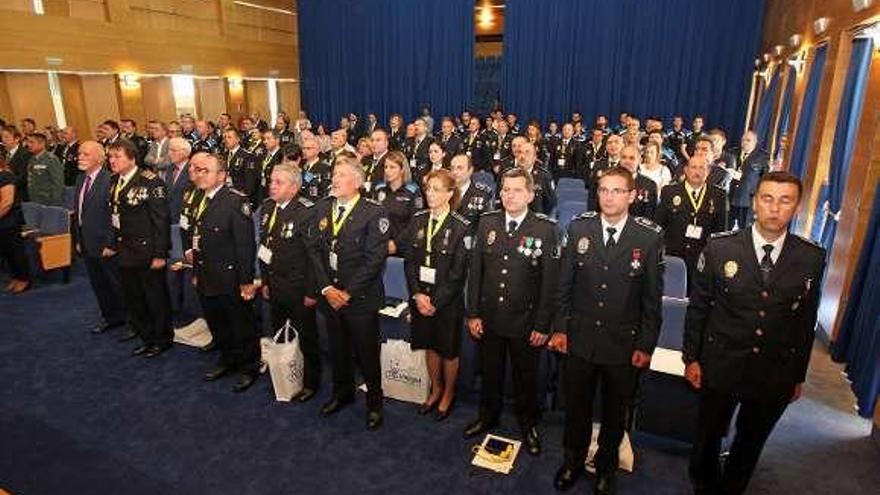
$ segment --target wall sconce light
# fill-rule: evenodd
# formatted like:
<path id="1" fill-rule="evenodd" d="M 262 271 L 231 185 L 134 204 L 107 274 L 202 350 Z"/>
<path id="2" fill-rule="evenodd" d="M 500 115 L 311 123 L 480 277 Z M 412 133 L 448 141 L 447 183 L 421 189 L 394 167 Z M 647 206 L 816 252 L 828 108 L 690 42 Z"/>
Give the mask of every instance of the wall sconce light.
<path id="1" fill-rule="evenodd" d="M 859 12 L 872 6 L 874 0 L 852 0 L 852 3 L 854 12 Z"/>
<path id="2" fill-rule="evenodd" d="M 242 88 L 242 83 L 243 85 L 242 79 L 239 77 L 229 77 L 228 80 L 229 88 L 233 90 L 238 90 Z"/>
<path id="3" fill-rule="evenodd" d="M 783 45 L 775 45 L 773 48 L 773 53 L 777 56 L 781 56 L 785 48 Z"/>
<path id="4" fill-rule="evenodd" d="M 818 35 L 824 33 L 827 29 L 830 23 L 830 19 L 827 17 L 822 17 L 814 20 L 813 27 L 814 33 Z"/>
<path id="5" fill-rule="evenodd" d="M 764 53 L 762 57 L 763 57 L 764 62 L 769 62 L 771 59 L 772 58 L 770 53 Z"/>
<path id="6" fill-rule="evenodd" d="M 120 75 L 120 82 L 121 86 L 125 89 L 135 89 L 140 86 L 137 74 L 131 73 L 124 73 Z"/>
<path id="7" fill-rule="evenodd" d="M 492 10 L 492 6 L 489 1 L 485 1 L 482 6 L 478 8 L 479 12 L 477 18 L 478 18 L 477 22 L 478 26 L 482 29 L 489 29 L 494 26 L 495 20 L 495 16 Z"/>
<path id="8" fill-rule="evenodd" d="M 789 39 L 789 46 L 792 48 L 798 48 L 801 43 L 803 37 L 799 34 L 793 34 Z"/>
<path id="9" fill-rule="evenodd" d="M 788 59 L 787 64 L 796 70 L 796 74 L 801 74 L 803 71 L 806 64 L 806 52 L 801 52 Z"/>
<path id="10" fill-rule="evenodd" d="M 880 22 L 871 26 L 864 30 L 863 34 L 866 36 L 871 38 L 873 42 L 873 46 L 875 50 L 880 50 Z"/>

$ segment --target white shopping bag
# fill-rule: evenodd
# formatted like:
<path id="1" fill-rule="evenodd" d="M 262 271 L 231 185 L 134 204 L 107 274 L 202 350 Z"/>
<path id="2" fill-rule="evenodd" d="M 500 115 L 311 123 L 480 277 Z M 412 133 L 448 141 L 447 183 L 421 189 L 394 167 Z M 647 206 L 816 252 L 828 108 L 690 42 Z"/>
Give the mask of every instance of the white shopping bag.
<path id="1" fill-rule="evenodd" d="M 628 434 L 629 433 L 625 431 L 619 447 L 619 469 L 632 473 L 634 466 L 634 455 Z M 596 473 L 594 458 L 598 450 L 598 446 L 599 424 L 593 424 L 591 439 L 585 464 L 586 470 L 591 473 Z"/>
<path id="2" fill-rule="evenodd" d="M 278 331 L 265 348 L 263 358 L 268 367 L 277 401 L 287 402 L 303 389 L 304 359 L 301 351 L 297 331 L 288 320 L 282 328 Z"/>
<path id="3" fill-rule="evenodd" d="M 409 343 L 403 340 L 395 340 L 391 339 L 381 345 L 381 359 L 382 387 L 384 396 L 403 401 L 421 404 L 426 401 L 430 390 L 430 381 L 427 370 L 425 350 L 413 351 Z"/>
<path id="4" fill-rule="evenodd" d="M 206 321 L 202 318 L 199 318 L 184 327 L 174 329 L 174 334 L 173 341 L 182 344 L 200 348 L 209 345 L 212 341 L 212 335 Z"/>

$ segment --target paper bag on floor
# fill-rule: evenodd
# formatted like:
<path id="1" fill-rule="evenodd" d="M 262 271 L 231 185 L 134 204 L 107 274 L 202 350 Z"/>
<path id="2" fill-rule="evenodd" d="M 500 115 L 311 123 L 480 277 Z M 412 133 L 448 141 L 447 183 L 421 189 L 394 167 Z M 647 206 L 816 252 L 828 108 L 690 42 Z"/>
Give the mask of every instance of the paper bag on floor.
<path id="1" fill-rule="evenodd" d="M 629 437 L 628 432 L 624 432 L 619 449 L 619 469 L 632 473 L 634 466 L 634 455 Z M 595 473 L 594 457 L 598 449 L 598 438 L 600 426 L 594 423 L 593 427 L 590 444 L 585 465 L 586 470 L 591 473 Z"/>
<path id="2" fill-rule="evenodd" d="M 288 320 L 285 324 L 275 335 L 265 350 L 264 359 L 268 367 L 277 401 L 287 402 L 303 389 L 304 358 L 300 348 L 298 333 Z"/>
<path id="3" fill-rule="evenodd" d="M 426 402 L 430 389 L 430 381 L 427 370 L 425 350 L 413 351 L 409 343 L 403 340 L 397 340 L 391 339 L 381 345 L 381 366 L 383 394 L 388 397 L 403 401 L 420 404 Z"/>
<path id="4" fill-rule="evenodd" d="M 209 345 L 212 341 L 212 335 L 206 322 L 203 318 L 199 318 L 184 327 L 174 329 L 173 341 L 178 343 L 199 348 Z"/>

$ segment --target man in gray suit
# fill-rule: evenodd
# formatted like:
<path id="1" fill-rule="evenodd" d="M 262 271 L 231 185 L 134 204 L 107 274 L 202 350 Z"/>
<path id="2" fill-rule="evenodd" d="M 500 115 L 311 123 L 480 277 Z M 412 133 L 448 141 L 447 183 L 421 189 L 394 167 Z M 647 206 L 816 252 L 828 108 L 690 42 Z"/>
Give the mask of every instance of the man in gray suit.
<path id="1" fill-rule="evenodd" d="M 168 128 L 167 124 L 163 122 L 152 121 L 148 124 L 152 139 L 144 160 L 146 167 L 156 172 L 164 171 L 170 165 L 169 149 Z"/>

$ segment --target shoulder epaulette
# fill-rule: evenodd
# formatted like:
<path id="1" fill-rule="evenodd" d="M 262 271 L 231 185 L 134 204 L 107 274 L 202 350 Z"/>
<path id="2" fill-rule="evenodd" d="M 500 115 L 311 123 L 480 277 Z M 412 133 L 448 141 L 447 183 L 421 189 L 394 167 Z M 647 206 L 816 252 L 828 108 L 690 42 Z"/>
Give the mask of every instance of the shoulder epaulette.
<path id="1" fill-rule="evenodd" d="M 368 203 L 380 207 L 384 205 L 380 202 L 372 198 L 362 198 Z"/>
<path id="2" fill-rule="evenodd" d="M 476 188 L 488 193 L 492 193 L 492 188 L 489 186 L 483 183 L 479 182 L 474 182 L 474 184 Z"/>
<path id="3" fill-rule="evenodd" d="M 423 209 L 425 210 L 421 210 L 413 214 L 414 217 L 420 216 L 424 216 L 426 214 L 430 212 L 430 210 L 428 209 Z"/>
<path id="4" fill-rule="evenodd" d="M 647 218 L 643 217 L 638 217 L 634 217 L 634 222 L 639 225 L 653 231 L 658 233 L 662 231 L 662 229 L 659 225 Z"/>
<path id="5" fill-rule="evenodd" d="M 535 216 L 540 219 L 546 221 L 556 224 L 557 220 L 546 215 L 542 213 L 535 213 Z"/>
<path id="6" fill-rule="evenodd" d="M 149 180 L 153 180 L 154 179 L 158 177 L 155 173 L 148 169 L 143 169 L 141 172 L 141 176 Z"/>
<path id="7" fill-rule="evenodd" d="M 710 239 L 717 239 L 729 237 L 735 235 L 735 234 L 740 231 L 734 230 L 727 230 L 729 231 L 717 232 L 710 235 Z"/>
<path id="8" fill-rule="evenodd" d="M 271 198 L 267 198 L 263 200 L 261 204 L 261 207 L 267 207 L 274 202 L 273 201 Z"/>
<path id="9" fill-rule="evenodd" d="M 247 198 L 247 196 L 244 192 L 240 191 L 237 189 L 231 187 L 229 188 L 228 188 L 230 192 L 236 195 Z"/>
<path id="10" fill-rule="evenodd" d="M 597 218 L 598 216 L 598 212 L 594 211 L 588 211 L 583 213 L 582 213 L 574 217 L 572 220 L 587 219 Z"/>
<path id="11" fill-rule="evenodd" d="M 419 190 L 418 186 L 413 182 L 410 182 L 405 185 L 405 188 L 409 191 L 414 194 L 418 192 Z"/>
<path id="12" fill-rule="evenodd" d="M 309 208 L 313 207 L 315 203 L 309 199 L 302 196 L 298 197 L 298 202 L 304 206 L 308 208 Z"/>
<path id="13" fill-rule="evenodd" d="M 811 239 L 795 234 L 788 233 L 806 244 L 810 246 L 820 250 L 825 251 L 824 246 Z"/>
<path id="14" fill-rule="evenodd" d="M 462 223 L 466 226 L 470 225 L 470 221 L 463 216 L 456 212 L 451 212 L 451 217 Z"/>
<path id="15" fill-rule="evenodd" d="M 484 217 L 501 214 L 505 213 L 503 212 L 505 211 L 500 209 L 498 210 L 494 210 L 481 213 L 481 216 Z"/>

